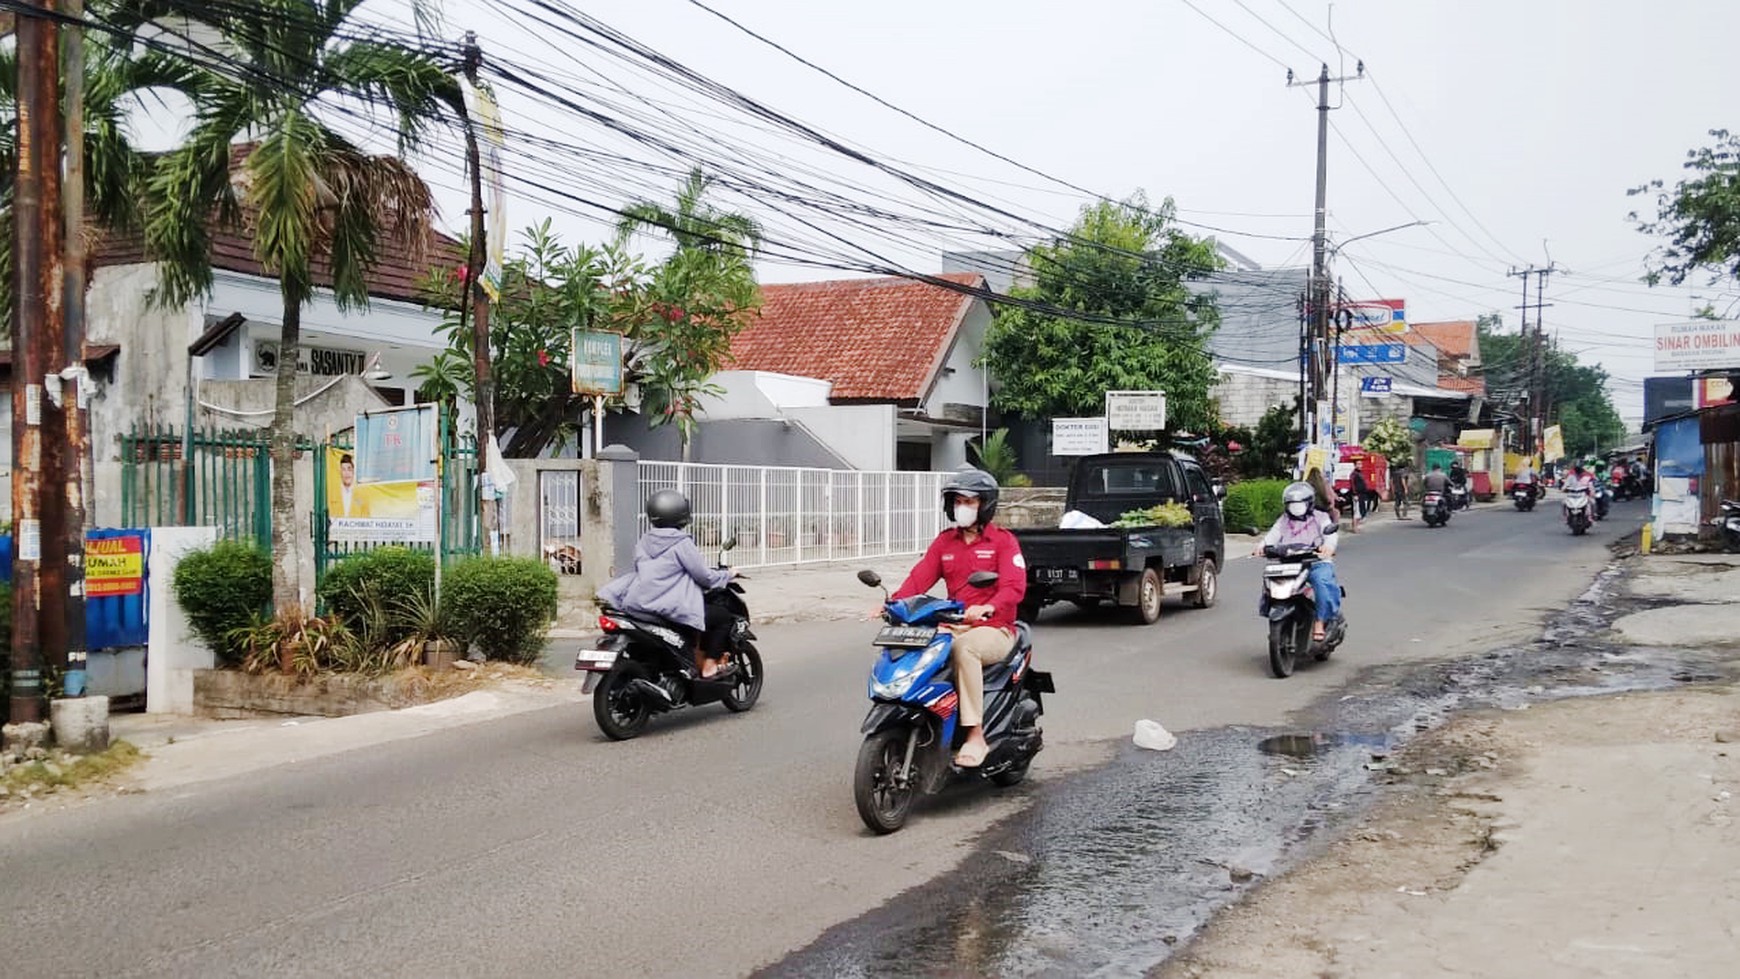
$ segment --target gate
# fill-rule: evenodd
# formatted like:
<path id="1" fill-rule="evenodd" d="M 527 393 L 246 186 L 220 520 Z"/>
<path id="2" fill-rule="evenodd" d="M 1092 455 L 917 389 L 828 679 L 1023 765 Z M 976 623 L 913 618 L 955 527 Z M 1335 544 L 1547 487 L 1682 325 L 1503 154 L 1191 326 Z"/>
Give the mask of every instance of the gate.
<path id="1" fill-rule="evenodd" d="M 122 525 L 128 527 L 216 525 L 221 539 L 251 539 L 268 546 L 271 536 L 269 434 L 259 429 L 177 431 L 174 427 L 136 426 L 121 438 L 122 478 Z"/>

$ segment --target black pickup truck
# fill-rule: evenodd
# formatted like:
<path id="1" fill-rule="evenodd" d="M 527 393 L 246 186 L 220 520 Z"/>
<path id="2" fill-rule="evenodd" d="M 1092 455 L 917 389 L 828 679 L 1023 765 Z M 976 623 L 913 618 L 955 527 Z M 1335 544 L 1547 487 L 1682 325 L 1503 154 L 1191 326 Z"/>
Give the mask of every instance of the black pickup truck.
<path id="1" fill-rule="evenodd" d="M 1023 621 L 1034 622 L 1043 606 L 1064 600 L 1087 610 L 1107 602 L 1133 610 L 1134 619 L 1146 624 L 1158 620 L 1165 594 L 1189 594 L 1196 607 L 1211 607 L 1217 596 L 1218 571 L 1225 561 L 1224 528 L 1220 501 L 1225 489 L 1212 482 L 1195 459 L 1180 453 L 1116 453 L 1083 457 L 1077 463 L 1067 495 L 1066 511 L 1079 511 L 1109 525 L 1126 513 L 1176 500 L 1192 510 L 1194 526 L 1170 528 L 1156 526 L 1073 529 L 1014 529 L 1028 569 L 1028 590 L 1020 611 Z"/>

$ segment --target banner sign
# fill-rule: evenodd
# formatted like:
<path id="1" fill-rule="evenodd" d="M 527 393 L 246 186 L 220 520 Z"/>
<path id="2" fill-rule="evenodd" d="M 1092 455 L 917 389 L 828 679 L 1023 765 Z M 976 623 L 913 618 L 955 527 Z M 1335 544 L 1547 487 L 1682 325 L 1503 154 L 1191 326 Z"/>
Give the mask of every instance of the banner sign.
<path id="1" fill-rule="evenodd" d="M 468 117 L 481 129 L 478 140 L 481 178 L 489 197 L 486 207 L 486 262 L 478 283 L 493 303 L 500 300 L 505 242 L 507 235 L 503 159 L 505 136 L 500 109 L 489 90 L 467 82 L 462 87 Z"/>
<path id="2" fill-rule="evenodd" d="M 1166 395 L 1160 391 L 1107 391 L 1106 396 L 1106 416 L 1110 430 L 1136 432 L 1161 431 L 1166 428 Z"/>
<path id="3" fill-rule="evenodd" d="M 1345 329 L 1370 329 L 1383 334 L 1400 335 L 1407 331 L 1404 301 L 1397 298 L 1346 303 L 1340 306 L 1338 312 L 1339 324 Z"/>
<path id="4" fill-rule="evenodd" d="M 1103 417 L 1084 418 L 1053 418 L 1052 423 L 1052 442 L 1051 453 L 1055 456 L 1082 456 L 1109 453 L 1109 429 L 1107 419 Z"/>
<path id="5" fill-rule="evenodd" d="M 146 548 L 144 534 L 140 533 L 86 540 L 85 549 L 85 593 L 88 598 L 140 595 L 144 593 Z"/>
<path id="6" fill-rule="evenodd" d="M 607 332 L 588 332 L 575 329 L 572 335 L 572 351 L 570 359 L 572 389 L 577 395 L 616 395 L 622 393 L 622 334 Z"/>
<path id="7" fill-rule="evenodd" d="M 1361 378 L 1361 395 L 1374 397 L 1392 393 L 1393 378 L 1389 376 L 1370 376 Z"/>
<path id="8" fill-rule="evenodd" d="M 327 451 L 327 506 L 330 517 L 329 540 L 339 541 L 435 543 L 437 536 L 437 408 L 430 404 L 357 415 L 355 452 Z"/>
<path id="9" fill-rule="evenodd" d="M 1336 357 L 1341 365 L 1397 364 L 1406 362 L 1407 346 L 1400 344 L 1352 344 L 1336 346 Z"/>
<path id="10" fill-rule="evenodd" d="M 1695 320 L 1687 322 L 1657 325 L 1655 341 L 1655 371 L 1664 373 L 1740 367 L 1740 321 L 1724 320 Z"/>
<path id="11" fill-rule="evenodd" d="M 1544 460 L 1549 462 L 1561 460 L 1565 457 L 1561 425 L 1554 425 L 1546 428 L 1543 433 L 1543 441 L 1542 456 Z"/>

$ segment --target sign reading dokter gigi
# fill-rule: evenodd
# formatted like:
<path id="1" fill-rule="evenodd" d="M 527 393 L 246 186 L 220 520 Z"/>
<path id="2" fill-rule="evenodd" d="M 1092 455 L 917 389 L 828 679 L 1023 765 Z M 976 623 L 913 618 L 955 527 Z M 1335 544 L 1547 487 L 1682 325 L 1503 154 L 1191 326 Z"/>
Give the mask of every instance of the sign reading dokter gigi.
<path id="1" fill-rule="evenodd" d="M 1655 341 L 1655 372 L 1674 373 L 1695 370 L 1740 367 L 1740 321 L 1722 320 L 1695 320 L 1686 322 L 1657 325 Z"/>

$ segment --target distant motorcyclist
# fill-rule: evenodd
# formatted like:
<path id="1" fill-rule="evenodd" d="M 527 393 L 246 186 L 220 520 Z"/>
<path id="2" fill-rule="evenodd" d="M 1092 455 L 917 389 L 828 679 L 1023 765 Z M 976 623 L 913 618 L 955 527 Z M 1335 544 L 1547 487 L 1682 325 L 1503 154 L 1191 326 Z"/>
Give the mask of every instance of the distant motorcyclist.
<path id="1" fill-rule="evenodd" d="M 941 490 L 943 510 L 953 525 L 939 534 L 892 598 L 896 600 L 926 594 L 940 579 L 946 584 L 948 596 L 965 604 L 965 627 L 958 629 L 951 646 L 960 725 L 966 736 L 954 762 L 962 768 L 978 767 L 990 750 L 983 731 L 983 668 L 1005 659 L 1014 649 L 1017 608 L 1026 592 L 1026 566 L 1014 534 L 992 523 L 1001 491 L 994 477 L 979 469 L 964 469 L 949 475 Z M 976 571 L 996 572 L 1000 578 L 990 589 L 971 586 L 967 579 Z"/>
<path id="2" fill-rule="evenodd" d="M 1310 568 L 1309 578 L 1314 590 L 1316 621 L 1312 633 L 1313 642 L 1326 638 L 1328 624 L 1339 616 L 1341 591 L 1335 575 L 1332 559 L 1337 547 L 1338 521 L 1326 510 L 1316 506 L 1318 494 L 1310 484 L 1301 481 L 1289 484 L 1283 491 L 1284 511 L 1265 536 L 1259 552 L 1273 554 L 1275 549 L 1288 545 L 1308 544 L 1314 548 L 1319 558 Z"/>
<path id="3" fill-rule="evenodd" d="M 1591 490 L 1593 486 L 1593 480 L 1581 464 L 1577 464 L 1564 478 L 1561 484 L 1561 491 L 1568 491 L 1580 490 L 1586 492 Z"/>
<path id="4" fill-rule="evenodd" d="M 1449 472 L 1449 481 L 1453 484 L 1459 487 L 1465 486 L 1467 482 L 1467 471 L 1460 461 L 1460 460 L 1452 462 Z"/>
<path id="5" fill-rule="evenodd" d="M 1435 462 L 1423 480 L 1424 492 L 1431 493 L 1447 494 L 1453 478 L 1445 474 L 1441 464 Z"/>

